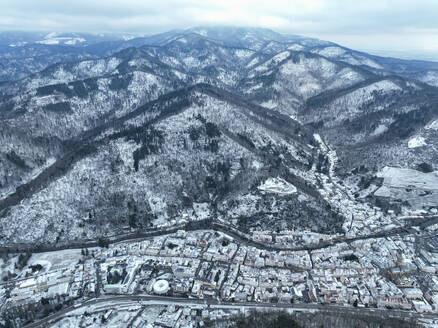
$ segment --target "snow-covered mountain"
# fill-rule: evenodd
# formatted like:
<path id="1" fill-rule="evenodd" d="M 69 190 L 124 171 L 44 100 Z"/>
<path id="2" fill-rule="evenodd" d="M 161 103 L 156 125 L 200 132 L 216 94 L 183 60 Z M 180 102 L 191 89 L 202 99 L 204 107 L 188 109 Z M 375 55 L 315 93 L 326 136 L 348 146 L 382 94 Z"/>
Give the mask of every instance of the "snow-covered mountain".
<path id="1" fill-rule="evenodd" d="M 13 80 L 22 78 L 30 74 L 38 72 L 53 64 L 61 62 L 69 62 L 78 61 L 91 58 L 97 58 L 101 56 L 93 47 L 115 42 L 125 43 L 135 36 L 131 35 L 97 34 L 76 33 L 37 32 L 0 32 L 0 81 Z"/>
<path id="2" fill-rule="evenodd" d="M 0 207 L 9 209 L 2 219 L 2 240 L 8 244 L 30 242 L 36 238 L 42 242 L 66 242 L 83 238 L 95 238 L 120 232 L 126 227 L 139 228 L 163 224 L 179 215 L 193 211 L 193 206 L 202 206 L 203 211 L 237 223 L 244 229 L 258 226 L 266 229 L 274 227 L 309 229 L 322 232 L 340 231 L 343 220 L 318 193 L 317 183 L 305 175 L 319 155 L 313 135 L 290 118 L 274 112 L 266 112 L 264 108 L 247 102 L 235 94 L 204 84 L 200 84 L 159 97 L 156 101 L 149 102 L 115 121 L 93 129 L 64 154 L 60 154 L 56 161 L 41 168 L 42 174 L 1 200 Z M 276 192 L 262 192 L 260 187 L 268 178 L 280 178 L 295 187 L 288 197 Z M 27 165 L 26 157 L 17 155 L 20 159 Z M 18 232 L 25 230 L 31 232 L 24 234 Z"/>
<path id="3" fill-rule="evenodd" d="M 437 170 L 438 95 L 433 73 L 438 63 L 400 60 L 373 56 L 324 41 L 292 35 L 282 35 L 266 29 L 212 27 L 173 31 L 147 37 L 96 42 L 80 41 L 66 45 L 62 38 L 86 38 L 80 35 L 35 35 L 33 43 L 3 47 L 0 52 L 0 76 L 15 79 L 0 84 L 0 231 L 2 244 L 38 242 L 55 243 L 89 239 L 161 225 L 185 214 L 202 217 L 212 215 L 243 229 L 291 229 L 333 233 L 341 231 L 346 218 L 340 204 L 363 207 L 366 201 L 386 209 L 403 196 L 396 209 L 431 208 L 431 201 L 418 202 L 420 196 L 391 192 L 390 176 L 396 175 L 387 166 L 413 170 Z M 433 200 L 436 191 L 427 189 Z"/>
<path id="4" fill-rule="evenodd" d="M 248 71 L 245 78 L 240 81 L 239 86 L 243 93 L 253 100 L 270 109 L 275 109 L 296 117 L 297 112 L 307 99 L 323 92 L 348 87 L 365 80 L 372 73 L 342 62 L 336 62 L 322 56 L 307 52 L 286 50 L 267 58 L 254 57 L 247 66 Z"/>

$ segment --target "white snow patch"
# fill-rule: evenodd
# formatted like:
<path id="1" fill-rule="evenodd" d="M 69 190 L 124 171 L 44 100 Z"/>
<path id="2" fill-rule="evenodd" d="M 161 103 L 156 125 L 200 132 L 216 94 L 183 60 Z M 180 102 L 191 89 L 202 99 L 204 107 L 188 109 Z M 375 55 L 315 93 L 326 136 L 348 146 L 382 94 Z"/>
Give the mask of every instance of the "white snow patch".
<path id="1" fill-rule="evenodd" d="M 313 134 L 314 139 L 315 139 L 320 146 L 320 147 L 324 153 L 328 152 L 328 149 L 325 143 L 321 137 L 320 135 L 315 133 L 316 134 Z"/>
<path id="2" fill-rule="evenodd" d="M 345 54 L 346 50 L 339 47 L 332 46 L 328 47 L 327 47 L 317 52 L 323 56 L 330 57 L 339 56 Z"/>
<path id="3" fill-rule="evenodd" d="M 271 109 L 275 108 L 279 105 L 272 100 L 268 100 L 270 101 L 266 101 L 260 104 L 261 106 Z"/>
<path id="4" fill-rule="evenodd" d="M 47 39 L 49 40 L 36 41 L 36 43 L 41 44 L 50 45 L 54 45 L 59 44 L 59 40 L 55 39 Z"/>
<path id="5" fill-rule="evenodd" d="M 242 49 L 238 49 L 235 51 L 235 55 L 239 58 L 246 58 L 250 56 L 253 52 L 248 50 Z"/>
<path id="6" fill-rule="evenodd" d="M 180 79 L 185 79 L 186 77 L 187 76 L 183 73 L 177 70 L 173 70 L 173 73 Z"/>
<path id="7" fill-rule="evenodd" d="M 75 38 L 69 37 L 55 37 L 51 35 L 57 35 L 52 33 L 46 36 L 44 40 L 38 41 L 36 41 L 36 43 L 41 44 L 52 45 L 56 45 L 61 43 L 68 45 L 75 45 L 75 44 L 84 42 L 87 41 L 83 38 L 73 37 Z"/>
<path id="8" fill-rule="evenodd" d="M 263 87 L 263 84 L 261 83 L 259 83 L 251 87 L 247 90 L 247 93 L 251 93 L 251 92 L 259 89 Z"/>
<path id="9" fill-rule="evenodd" d="M 381 177 L 384 178 L 384 186 L 387 186 L 389 188 L 414 188 L 422 190 L 438 190 L 438 171 L 427 173 L 423 173 L 419 171 L 411 169 L 406 168 L 384 167 L 381 172 L 376 173 L 377 177 Z"/>
<path id="10" fill-rule="evenodd" d="M 412 137 L 408 142 L 408 148 L 411 149 L 421 147 L 427 145 L 427 144 L 424 137 Z"/>
<path id="11" fill-rule="evenodd" d="M 256 71 L 264 71 L 268 69 L 271 65 L 275 65 L 283 61 L 284 60 L 289 57 L 290 53 L 289 51 L 285 51 L 276 55 L 267 61 L 263 64 L 255 68 Z"/>
<path id="12" fill-rule="evenodd" d="M 199 60 L 191 56 L 182 59 L 183 63 L 188 67 L 195 67 L 200 65 L 200 64 Z"/>
<path id="13" fill-rule="evenodd" d="M 39 264 L 44 267 L 45 272 L 52 270 L 56 270 L 64 268 L 68 268 L 76 265 L 81 257 L 81 251 L 78 249 L 74 249 L 70 250 L 65 250 L 33 254 L 28 263 L 29 266 Z"/>
<path id="14" fill-rule="evenodd" d="M 431 129 L 436 131 L 437 129 L 438 131 L 438 119 L 436 120 L 435 120 L 427 125 L 425 128 L 427 130 Z"/>
<path id="15" fill-rule="evenodd" d="M 246 67 L 250 67 L 255 65 L 259 63 L 259 58 L 257 57 L 253 58 L 246 66 Z"/>
<path id="16" fill-rule="evenodd" d="M 48 33 L 44 38 L 45 39 L 51 39 L 56 37 L 57 36 L 57 32 L 50 32 L 52 33 Z"/>
<path id="17" fill-rule="evenodd" d="M 302 50 L 305 48 L 302 45 L 298 44 L 294 44 L 288 47 L 289 50 L 298 51 Z"/>
<path id="18" fill-rule="evenodd" d="M 387 126 L 383 124 L 379 124 L 376 128 L 372 133 L 369 134 L 372 136 L 377 136 L 387 131 L 388 129 L 388 127 Z"/>
<path id="19" fill-rule="evenodd" d="M 290 117 L 290 118 L 294 120 L 299 122 L 298 116 L 296 114 L 292 114 L 288 116 Z"/>
<path id="20" fill-rule="evenodd" d="M 211 213 L 210 208 L 208 203 L 193 203 L 193 208 L 196 215 L 199 219 L 205 219 L 209 217 Z"/>
<path id="21" fill-rule="evenodd" d="M 418 74 L 417 79 L 423 82 L 433 86 L 437 86 L 438 88 L 438 71 L 434 70 L 432 71 L 428 71 L 424 73 L 419 73 L 419 76 Z"/>
<path id="22" fill-rule="evenodd" d="M 75 45 L 77 43 L 81 43 L 86 41 L 85 39 L 81 38 L 73 38 L 64 42 L 66 43 L 64 44 L 71 45 Z"/>
<path id="23" fill-rule="evenodd" d="M 257 188 L 261 191 L 280 194 L 292 194 L 297 192 L 297 188 L 293 185 L 284 180 L 284 179 L 278 177 L 276 178 L 270 178 L 268 179 L 261 185 Z"/>
<path id="24" fill-rule="evenodd" d="M 23 41 L 18 42 L 9 44 L 10 47 L 18 47 L 23 46 L 27 44 L 27 42 Z"/>
<path id="25" fill-rule="evenodd" d="M 252 164 L 251 166 L 256 170 L 261 170 L 259 169 L 263 168 L 263 163 L 256 160 L 253 160 L 251 164 Z"/>

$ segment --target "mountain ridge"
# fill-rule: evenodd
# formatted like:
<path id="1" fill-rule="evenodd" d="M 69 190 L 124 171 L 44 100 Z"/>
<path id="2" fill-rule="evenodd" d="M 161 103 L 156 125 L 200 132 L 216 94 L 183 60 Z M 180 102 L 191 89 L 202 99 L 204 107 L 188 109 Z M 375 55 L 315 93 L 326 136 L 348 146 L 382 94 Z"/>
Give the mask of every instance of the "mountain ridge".
<path id="1" fill-rule="evenodd" d="M 434 168 L 435 153 L 428 148 L 436 146 L 435 122 L 438 118 L 435 87 L 416 80 L 411 76 L 376 67 L 375 59 L 331 43 L 293 36 L 287 39 L 259 30 L 226 29 L 216 32 L 216 40 L 191 30 L 170 32 L 151 37 L 148 45 L 144 39 L 110 43 L 118 52 L 97 58 L 54 64 L 44 70 L 19 80 L 2 83 L 0 87 L 1 128 L 0 166 L 5 173 L 0 179 L 0 219 L 5 242 L 14 243 L 30 242 L 33 236 L 19 231 L 32 226 L 42 241 L 52 244 L 104 237 L 112 233 L 163 225 L 183 215 L 199 217 L 216 216 L 244 231 L 294 229 L 325 233 L 346 233 L 351 219 L 343 204 L 373 216 L 391 209 L 404 213 L 420 206 L 429 211 L 431 202 L 420 202 L 417 194 L 403 202 L 379 189 L 384 187 L 381 176 L 385 166 L 399 166 L 414 169 L 423 162 Z M 21 220 L 9 227 L 6 222 Z M 287 193 L 275 192 L 277 187 Z M 120 49 L 120 44 L 132 46 Z M 265 186 L 277 185 L 273 190 Z"/>

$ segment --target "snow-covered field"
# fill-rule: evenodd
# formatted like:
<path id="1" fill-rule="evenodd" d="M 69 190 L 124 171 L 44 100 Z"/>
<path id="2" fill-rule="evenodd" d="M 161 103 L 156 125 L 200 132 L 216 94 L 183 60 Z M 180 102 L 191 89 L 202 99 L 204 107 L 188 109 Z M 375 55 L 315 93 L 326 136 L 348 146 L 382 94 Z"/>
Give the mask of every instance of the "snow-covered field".
<path id="1" fill-rule="evenodd" d="M 424 173 L 416 170 L 404 168 L 386 167 L 376 176 L 384 178 L 384 184 L 391 187 L 396 188 L 412 188 L 426 190 L 438 190 L 438 171 L 428 173 Z"/>
<path id="2" fill-rule="evenodd" d="M 438 171 L 428 173 L 424 173 L 413 169 L 389 167 L 385 167 L 382 171 L 378 172 L 376 176 L 384 178 L 383 186 L 378 189 L 375 193 L 376 196 L 386 197 L 405 200 L 409 202 L 414 208 L 420 209 L 424 206 L 430 206 L 435 207 L 438 203 Z"/>
<path id="3" fill-rule="evenodd" d="M 39 264 L 42 265 L 45 271 L 61 269 L 62 268 L 70 268 L 75 266 L 82 257 L 81 250 L 77 249 L 72 249 L 70 250 L 64 250 L 51 252 L 39 253 L 34 253 L 31 257 L 28 262 L 28 266 L 35 265 Z"/>
<path id="4" fill-rule="evenodd" d="M 283 179 L 278 177 L 274 178 L 270 178 L 268 179 L 262 184 L 258 187 L 259 190 L 264 192 L 281 194 L 285 195 L 292 194 L 297 192 L 297 188 Z"/>

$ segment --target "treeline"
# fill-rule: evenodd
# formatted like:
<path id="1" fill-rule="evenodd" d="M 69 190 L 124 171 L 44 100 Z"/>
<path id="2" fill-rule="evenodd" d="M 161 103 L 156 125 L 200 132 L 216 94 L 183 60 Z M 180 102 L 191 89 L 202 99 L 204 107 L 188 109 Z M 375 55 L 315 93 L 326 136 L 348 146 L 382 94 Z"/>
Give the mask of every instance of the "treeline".
<path id="1" fill-rule="evenodd" d="M 240 316 L 229 321 L 225 323 L 222 321 L 212 321 L 207 324 L 206 327 L 217 328 L 217 327 L 236 328 L 303 328 L 295 320 L 291 315 L 285 313 L 275 314 L 255 312 L 248 316 Z"/>

